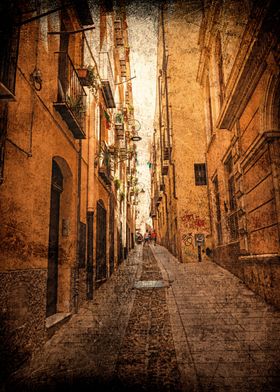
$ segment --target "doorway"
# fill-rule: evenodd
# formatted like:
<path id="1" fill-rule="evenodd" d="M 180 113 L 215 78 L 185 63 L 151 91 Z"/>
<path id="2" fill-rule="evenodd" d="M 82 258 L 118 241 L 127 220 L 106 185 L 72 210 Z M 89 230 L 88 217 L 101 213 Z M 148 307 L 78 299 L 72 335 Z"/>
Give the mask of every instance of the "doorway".
<path id="1" fill-rule="evenodd" d="M 58 272 L 58 266 L 59 234 L 60 201 L 60 197 L 63 190 L 63 176 L 61 171 L 57 163 L 54 160 L 52 163 L 52 172 L 50 206 L 49 234 L 48 255 L 48 266 L 47 289 L 47 298 L 46 313 L 47 317 L 51 316 L 57 312 Z"/>
<path id="2" fill-rule="evenodd" d="M 110 276 L 114 271 L 114 264 L 115 252 L 114 250 L 115 246 L 114 235 L 115 227 L 114 222 L 115 218 L 114 209 L 114 200 L 113 195 L 110 195 L 110 210 L 109 237 L 110 248 L 109 251 L 109 258 L 110 272 Z"/>
<path id="3" fill-rule="evenodd" d="M 97 203 L 96 222 L 96 281 L 99 282 L 106 280 L 107 276 L 107 268 L 106 247 L 106 234 L 107 226 L 106 221 L 107 217 L 106 210 L 103 201 L 99 200 Z"/>

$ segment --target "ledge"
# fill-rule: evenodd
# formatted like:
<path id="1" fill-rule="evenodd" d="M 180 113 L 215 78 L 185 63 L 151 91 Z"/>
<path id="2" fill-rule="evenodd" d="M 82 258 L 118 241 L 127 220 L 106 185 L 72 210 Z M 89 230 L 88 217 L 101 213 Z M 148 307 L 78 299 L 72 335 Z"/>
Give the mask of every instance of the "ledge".
<path id="1" fill-rule="evenodd" d="M 53 315 L 46 318 L 45 324 L 47 332 L 49 338 L 65 323 L 70 319 L 72 314 L 70 313 L 57 313 Z"/>

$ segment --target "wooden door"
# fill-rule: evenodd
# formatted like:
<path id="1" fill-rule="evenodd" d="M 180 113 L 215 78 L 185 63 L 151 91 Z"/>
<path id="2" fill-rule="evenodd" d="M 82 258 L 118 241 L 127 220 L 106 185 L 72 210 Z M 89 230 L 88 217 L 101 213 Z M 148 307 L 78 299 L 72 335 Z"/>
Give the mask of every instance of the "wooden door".
<path id="1" fill-rule="evenodd" d="M 58 260 L 59 238 L 59 225 L 60 203 L 60 195 L 63 190 L 63 177 L 61 172 L 57 164 L 53 160 L 52 173 L 51 195 L 50 208 L 49 235 L 48 258 L 48 267 L 47 290 L 47 304 L 46 311 L 47 317 L 52 315 L 57 312 L 57 301 L 58 279 Z"/>

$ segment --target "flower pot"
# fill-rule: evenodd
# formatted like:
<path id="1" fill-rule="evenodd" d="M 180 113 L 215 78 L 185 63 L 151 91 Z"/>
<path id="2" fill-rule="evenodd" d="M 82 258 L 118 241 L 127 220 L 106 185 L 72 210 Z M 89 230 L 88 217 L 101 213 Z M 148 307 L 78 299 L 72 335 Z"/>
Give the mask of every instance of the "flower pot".
<path id="1" fill-rule="evenodd" d="M 78 76 L 81 84 L 84 86 L 85 86 L 89 85 L 88 80 L 88 69 L 86 68 L 79 68 L 81 69 L 77 69 Z"/>

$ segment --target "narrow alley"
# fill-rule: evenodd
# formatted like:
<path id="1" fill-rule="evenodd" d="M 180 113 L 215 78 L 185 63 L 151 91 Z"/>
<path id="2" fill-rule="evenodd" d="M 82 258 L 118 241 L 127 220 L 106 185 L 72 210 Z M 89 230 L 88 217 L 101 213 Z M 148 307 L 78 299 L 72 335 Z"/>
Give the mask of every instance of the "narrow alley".
<path id="1" fill-rule="evenodd" d="M 114 391 L 276 391 L 279 384 L 280 364 L 280 313 L 247 288 L 239 279 L 213 262 L 182 264 L 162 246 L 144 246 L 138 245 L 119 269 L 96 293 L 93 302 L 89 302 L 62 327 L 52 337 L 33 357 L 29 364 L 15 374 L 7 384 L 7 391 L 59 391 L 63 390 Z"/>
<path id="2" fill-rule="evenodd" d="M 110 391 L 115 392 L 274 392 L 280 382 L 280 26 L 279 0 L 0 0 L 0 376 L 0 392 Z"/>

